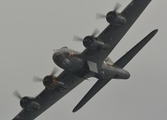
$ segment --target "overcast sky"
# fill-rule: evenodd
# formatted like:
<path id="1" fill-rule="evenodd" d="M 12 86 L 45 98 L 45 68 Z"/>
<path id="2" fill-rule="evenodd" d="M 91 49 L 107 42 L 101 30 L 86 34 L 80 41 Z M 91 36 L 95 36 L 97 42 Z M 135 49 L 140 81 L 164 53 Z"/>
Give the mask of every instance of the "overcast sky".
<path id="1" fill-rule="evenodd" d="M 46 75 L 51 73 L 52 69 L 56 66 L 52 60 L 53 49 L 57 49 L 66 46 L 75 50 L 82 51 L 84 48 L 82 43 L 72 41 L 73 35 L 77 35 L 83 37 L 92 33 L 96 27 L 101 31 L 109 24 L 104 19 L 96 21 L 95 17 L 96 13 L 106 13 L 114 8 L 117 1 L 122 5 L 119 11 L 120 11 L 132 0 L 67 0 L 69 1 L 61 0 L 1 0 L 0 3 L 0 78 L 1 82 L 0 87 L 0 120 L 10 120 L 20 112 L 21 108 L 19 104 L 19 100 L 13 96 L 13 91 L 18 90 L 22 96 L 35 96 L 45 88 L 41 83 L 32 83 L 33 76 L 38 76 L 42 78 Z M 129 80 L 113 80 L 108 84 L 92 99 L 81 109 L 77 113 L 72 113 L 72 110 L 81 99 L 96 81 L 96 79 L 91 79 L 91 81 L 85 81 L 73 90 L 49 109 L 37 118 L 37 120 L 98 120 L 167 120 L 167 64 L 166 66 L 167 59 L 167 42 L 166 23 L 167 19 L 166 15 L 167 7 L 166 9 L 167 1 L 165 0 L 153 0 L 147 8 L 118 45 L 110 55 L 111 60 L 115 61 L 124 54 L 150 32 L 154 29 L 158 28 L 159 32 L 145 47 L 125 68 L 127 70 L 132 74 Z M 59 72 L 57 75 L 63 70 L 59 68 Z"/>

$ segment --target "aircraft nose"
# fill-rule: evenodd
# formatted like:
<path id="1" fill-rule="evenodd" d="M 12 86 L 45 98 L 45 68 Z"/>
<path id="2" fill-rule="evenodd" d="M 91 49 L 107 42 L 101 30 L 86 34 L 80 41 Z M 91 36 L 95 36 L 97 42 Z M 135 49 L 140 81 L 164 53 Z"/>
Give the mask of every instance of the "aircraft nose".
<path id="1" fill-rule="evenodd" d="M 66 58 L 63 54 L 64 53 L 56 52 L 53 54 L 53 60 L 55 63 L 56 64 L 64 69 L 71 66 L 71 61 L 70 63 L 69 59 Z"/>
<path id="2" fill-rule="evenodd" d="M 58 52 L 55 52 L 53 55 L 53 60 L 56 64 L 64 60 L 65 58 L 62 53 Z"/>

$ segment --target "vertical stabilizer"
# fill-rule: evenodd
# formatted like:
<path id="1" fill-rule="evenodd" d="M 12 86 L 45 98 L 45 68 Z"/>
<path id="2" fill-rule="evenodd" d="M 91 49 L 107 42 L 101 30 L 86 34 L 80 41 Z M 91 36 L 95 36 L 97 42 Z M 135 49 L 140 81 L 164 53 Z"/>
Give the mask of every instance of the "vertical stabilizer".
<path id="1" fill-rule="evenodd" d="M 154 36 L 158 31 L 158 29 L 153 30 L 151 33 L 150 33 L 142 40 L 137 44 L 130 50 L 118 60 L 114 63 L 114 65 L 120 67 L 121 68 L 125 67 L 134 56 L 148 43 Z"/>

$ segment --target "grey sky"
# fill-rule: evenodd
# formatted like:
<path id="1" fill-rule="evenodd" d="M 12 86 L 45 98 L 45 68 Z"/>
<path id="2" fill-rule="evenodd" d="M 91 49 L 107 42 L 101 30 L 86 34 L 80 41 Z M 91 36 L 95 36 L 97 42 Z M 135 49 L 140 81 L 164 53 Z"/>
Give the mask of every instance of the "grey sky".
<path id="1" fill-rule="evenodd" d="M 96 13 L 106 13 L 114 8 L 117 1 L 122 4 L 120 12 L 131 0 L 78 0 L 71 0 L 67 1 L 59 0 L 34 0 L 1 0 L 0 3 L 0 59 L 0 78 L 1 82 L 0 87 L 0 120 L 10 120 L 22 109 L 19 105 L 19 100 L 12 95 L 13 91 L 17 89 L 23 96 L 35 96 L 45 88 L 41 83 L 33 83 L 32 80 L 33 76 L 38 76 L 42 78 L 51 72 L 55 65 L 52 60 L 53 49 L 57 49 L 63 46 L 67 46 L 75 50 L 82 51 L 84 48 L 82 43 L 72 41 L 73 35 L 77 35 L 83 37 L 92 33 L 95 28 L 98 28 L 101 32 L 108 24 L 105 19 L 97 20 L 95 18 Z M 167 52 L 167 44 L 166 23 L 167 19 L 166 15 L 167 7 L 166 9 L 167 0 L 152 0 L 152 1 L 140 17 L 110 55 L 110 59 L 116 60 L 129 50 L 133 46 L 155 28 L 159 29 L 158 33 L 132 61 L 128 64 L 126 68 L 131 74 L 131 78 L 125 81 L 121 80 L 113 80 L 92 99 L 80 110 L 76 113 L 72 113 L 72 110 L 80 100 L 96 81 L 96 79 L 91 79 L 91 81 L 85 81 L 58 102 L 44 113 L 37 118 L 37 120 L 56 120 L 54 119 L 65 120 L 115 120 L 163 120 L 167 120 L 167 77 L 166 73 L 167 69 L 166 63 L 167 59 L 166 50 Z M 58 75 L 62 71 L 60 68 Z"/>

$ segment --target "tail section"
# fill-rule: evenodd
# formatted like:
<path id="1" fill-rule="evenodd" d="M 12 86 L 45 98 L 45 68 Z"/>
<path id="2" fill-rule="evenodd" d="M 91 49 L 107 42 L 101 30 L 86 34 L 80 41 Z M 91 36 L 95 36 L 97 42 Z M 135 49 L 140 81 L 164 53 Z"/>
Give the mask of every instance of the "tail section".
<path id="1" fill-rule="evenodd" d="M 153 30 L 151 33 L 150 33 L 142 40 L 137 44 L 130 50 L 118 60 L 114 63 L 114 65 L 120 67 L 121 68 L 125 67 L 134 56 L 148 43 L 154 36 L 158 31 L 158 29 Z"/>

